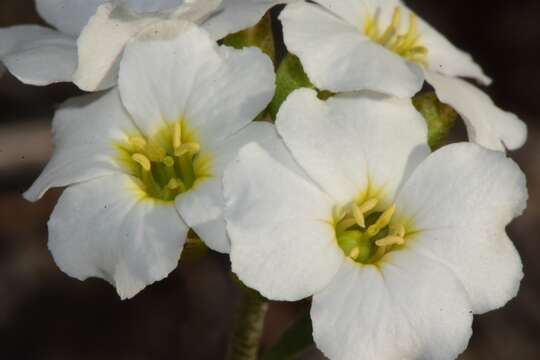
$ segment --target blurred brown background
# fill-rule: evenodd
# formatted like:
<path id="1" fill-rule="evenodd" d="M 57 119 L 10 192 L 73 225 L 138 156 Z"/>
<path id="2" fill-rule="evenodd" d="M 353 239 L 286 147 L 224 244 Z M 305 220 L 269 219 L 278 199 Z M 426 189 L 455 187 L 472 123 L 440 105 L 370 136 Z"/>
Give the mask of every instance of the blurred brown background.
<path id="1" fill-rule="evenodd" d="M 85 359 L 91 360 L 186 359 L 222 359 L 232 319 L 231 311 L 238 301 L 238 292 L 227 276 L 228 260 L 225 256 L 211 255 L 200 261 L 184 263 L 167 279 L 149 287 L 132 300 L 121 302 L 111 287 L 101 280 L 79 281 L 69 278 L 57 269 L 47 250 L 46 222 L 60 192 L 53 191 L 37 204 L 28 204 L 20 196 L 43 167 L 51 151 L 49 127 L 54 108 L 65 99 L 78 93 L 74 86 L 66 84 L 39 88 L 22 85 L 9 74 L 0 79 L 0 360 L 42 360 Z M 518 113 L 530 125 L 529 143 L 513 155 L 528 175 L 530 198 L 527 213 L 512 224 L 510 232 L 523 259 L 526 274 L 519 295 L 503 309 L 476 318 L 471 343 L 461 360 L 484 359 L 540 359 L 540 243 L 538 238 L 540 230 L 540 4 L 538 0 L 509 1 L 505 0 L 409 0 L 409 5 L 459 46 L 470 52 L 496 82 L 487 91 L 502 108 Z M 272 304 L 266 326 L 263 346 L 268 347 L 290 322 L 306 308 L 305 304 Z M 40 21 L 35 12 L 32 0 L 0 0 L 0 26 Z M 315 349 L 311 349 L 302 357 L 306 359 L 322 358 Z"/>

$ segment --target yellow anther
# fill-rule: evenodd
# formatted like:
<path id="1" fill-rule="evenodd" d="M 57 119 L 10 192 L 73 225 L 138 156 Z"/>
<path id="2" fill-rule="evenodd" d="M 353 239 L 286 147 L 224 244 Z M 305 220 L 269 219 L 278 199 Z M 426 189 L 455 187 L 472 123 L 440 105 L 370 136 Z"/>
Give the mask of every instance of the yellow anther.
<path id="1" fill-rule="evenodd" d="M 166 156 L 167 155 L 166 150 L 161 147 L 158 143 L 150 141 L 151 142 L 148 142 L 145 149 L 146 149 L 146 154 L 148 158 L 152 161 L 159 162 L 163 160 Z"/>
<path id="2" fill-rule="evenodd" d="M 380 230 L 385 227 L 389 224 L 394 213 L 396 208 L 395 205 L 391 205 L 393 206 L 384 211 L 381 215 L 373 225 L 369 226 L 367 232 L 369 236 L 374 236 L 379 233 Z"/>
<path id="3" fill-rule="evenodd" d="M 179 188 L 183 188 L 183 182 L 179 179 L 175 178 L 171 178 L 168 183 L 167 186 L 169 189 L 174 190 Z"/>
<path id="4" fill-rule="evenodd" d="M 146 141 L 143 137 L 135 136 L 134 137 L 130 137 L 128 141 L 129 141 L 129 143 L 135 146 L 140 149 L 144 149 L 144 148 L 146 145 Z"/>
<path id="5" fill-rule="evenodd" d="M 399 27 L 401 23 L 401 11 L 399 6 L 396 6 L 393 13 L 392 18 L 391 26 L 395 28 L 395 29 L 399 29 Z"/>
<path id="6" fill-rule="evenodd" d="M 349 254 L 349 257 L 353 259 L 353 260 L 357 258 L 360 254 L 360 248 L 358 247 L 356 247 L 352 249 Z"/>
<path id="7" fill-rule="evenodd" d="M 355 221 L 361 228 L 365 227 L 365 220 L 363 212 L 357 204 L 353 204 L 352 208 Z"/>
<path id="8" fill-rule="evenodd" d="M 177 122 L 174 124 L 173 135 L 173 148 L 176 149 L 180 147 L 182 143 L 181 138 L 181 126 L 179 122 Z"/>
<path id="9" fill-rule="evenodd" d="M 382 247 L 394 245 L 402 245 L 406 242 L 403 238 L 403 237 L 392 235 L 385 237 L 376 241 L 375 243 L 377 246 Z"/>
<path id="10" fill-rule="evenodd" d="M 167 156 L 163 158 L 161 162 L 168 167 L 172 167 L 174 164 L 174 160 L 171 156 Z"/>
<path id="11" fill-rule="evenodd" d="M 185 143 L 187 144 L 182 144 L 177 148 L 175 148 L 174 153 L 175 151 L 175 156 L 181 156 L 188 153 L 193 154 L 197 154 L 200 150 L 200 145 L 197 143 Z"/>
<path id="12" fill-rule="evenodd" d="M 353 218 L 347 218 L 337 223 L 336 228 L 336 232 L 339 233 L 346 230 L 356 224 L 357 224 L 357 221 Z"/>
<path id="13" fill-rule="evenodd" d="M 364 214 L 374 209 L 378 203 L 378 199 L 374 198 L 373 198 L 366 201 L 359 206 L 359 208 Z"/>
<path id="14" fill-rule="evenodd" d="M 136 162 L 146 171 L 150 171 L 151 169 L 151 163 L 149 159 L 144 155 L 139 153 L 136 153 L 131 156 L 132 159 Z"/>

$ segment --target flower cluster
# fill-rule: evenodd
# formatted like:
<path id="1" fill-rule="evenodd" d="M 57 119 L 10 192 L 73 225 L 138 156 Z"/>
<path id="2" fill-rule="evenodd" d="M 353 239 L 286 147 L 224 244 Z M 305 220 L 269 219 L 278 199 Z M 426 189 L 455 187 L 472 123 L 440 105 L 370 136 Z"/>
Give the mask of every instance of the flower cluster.
<path id="1" fill-rule="evenodd" d="M 461 78 L 473 78 L 485 85 L 491 81 L 468 54 L 458 49 L 399 0 L 316 0 L 312 2 L 264 0 L 35 0 L 39 13 L 53 28 L 29 25 L 0 29 L 0 61 L 19 80 L 35 86 L 70 80 L 83 90 L 96 92 L 66 101 L 53 119 L 55 154 L 24 197 L 35 202 L 51 187 L 66 187 L 49 220 L 49 247 L 59 268 L 75 278 L 101 277 L 114 285 L 122 298 L 131 298 L 148 285 L 167 276 L 176 267 L 190 228 L 212 250 L 230 254 L 233 272 L 247 285 L 269 299 L 294 301 L 312 297 L 313 337 L 318 347 L 331 359 L 454 359 L 466 348 L 473 316 L 501 307 L 516 295 L 523 274 L 519 255 L 505 232 L 506 226 L 527 207 L 526 177 L 504 151 L 521 147 L 526 139 L 526 125 L 514 115 L 499 109 L 483 91 Z M 280 16 L 287 50 L 298 58 L 310 86 L 291 90 L 279 107 L 274 126 L 265 114 L 277 88 L 272 58 L 255 47 L 232 48 L 218 41 L 255 25 L 275 4 L 286 4 Z M 431 152 L 426 121 L 410 99 L 424 88 L 427 81 L 441 102 L 453 108 L 465 122 L 470 142 L 450 144 Z"/>

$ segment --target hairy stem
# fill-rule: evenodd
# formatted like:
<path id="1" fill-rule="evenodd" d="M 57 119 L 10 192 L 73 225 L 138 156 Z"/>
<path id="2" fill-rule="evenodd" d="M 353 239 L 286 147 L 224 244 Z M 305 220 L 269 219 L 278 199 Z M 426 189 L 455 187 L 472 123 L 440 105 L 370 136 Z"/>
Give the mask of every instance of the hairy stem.
<path id="1" fill-rule="evenodd" d="M 230 341 L 226 359 L 229 360 L 254 360 L 258 359 L 260 343 L 262 337 L 265 318 L 268 308 L 268 301 L 251 289 L 242 288 L 242 298 L 238 308 L 237 317 L 233 333 Z"/>

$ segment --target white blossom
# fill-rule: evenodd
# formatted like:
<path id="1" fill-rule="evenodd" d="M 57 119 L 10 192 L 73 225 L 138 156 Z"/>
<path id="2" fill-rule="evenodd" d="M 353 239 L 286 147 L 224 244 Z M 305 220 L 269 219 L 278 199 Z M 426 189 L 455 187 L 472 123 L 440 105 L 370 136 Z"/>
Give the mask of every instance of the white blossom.
<path id="1" fill-rule="evenodd" d="M 347 360 L 453 359 L 464 350 L 471 335 L 472 316 L 501 307 L 517 293 L 522 275 L 522 265 L 518 254 L 505 232 L 506 225 L 525 208 L 527 193 L 524 175 L 515 163 L 501 152 L 489 150 L 472 143 L 460 143 L 446 146 L 431 154 L 426 143 L 426 124 L 408 100 L 394 99 L 371 93 L 356 95 L 339 95 L 324 102 L 318 99 L 315 90 L 301 89 L 291 94 L 278 113 L 276 127 L 285 144 L 275 144 L 271 153 L 255 144 L 246 145 L 227 169 L 223 178 L 226 207 L 225 217 L 231 242 L 232 269 L 244 283 L 270 299 L 295 301 L 313 295 L 311 314 L 316 345 L 330 358 Z"/>
<path id="2" fill-rule="evenodd" d="M 466 123 L 471 139 L 481 145 L 494 150 L 516 149 L 522 146 L 526 139 L 527 130 L 525 124 L 514 115 L 500 110 L 483 92 L 459 78 L 473 78 L 486 85 L 491 83 L 491 79 L 486 76 L 470 55 L 458 49 L 399 0 L 315 0 L 315 4 L 302 2 L 288 5 L 281 15 L 285 42 L 290 52 L 298 56 L 309 78 L 319 89 L 340 92 L 370 90 L 405 98 L 411 97 L 421 89 L 425 79 L 433 86 L 438 96 L 457 110 Z"/>
<path id="3" fill-rule="evenodd" d="M 234 49 L 216 44 L 206 32 L 189 23 L 176 22 L 173 28 L 162 24 L 151 29 L 126 47 L 119 73 L 119 86 L 102 95 L 91 95 L 70 100 L 57 112 L 53 122 L 55 152 L 41 175 L 24 195 L 28 200 L 35 201 L 49 188 L 68 186 L 59 200 L 49 222 L 49 247 L 59 267 L 68 274 L 81 280 L 90 277 L 104 278 L 114 285 L 122 298 L 132 297 L 147 285 L 163 278 L 176 267 L 189 227 L 193 229 L 210 248 L 224 253 L 229 250 L 222 210 L 224 206 L 221 187 L 221 178 L 224 167 L 242 145 L 252 141 L 264 143 L 276 135 L 272 124 L 252 121 L 265 107 L 273 96 L 275 77 L 271 60 L 256 48 Z"/>

